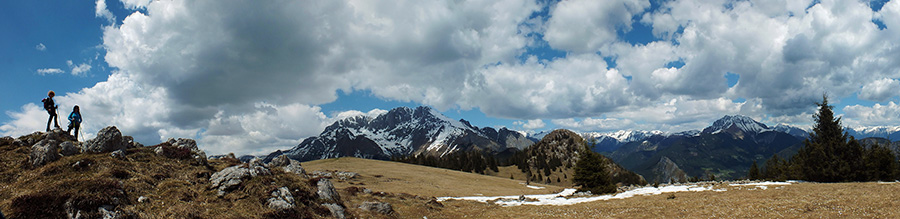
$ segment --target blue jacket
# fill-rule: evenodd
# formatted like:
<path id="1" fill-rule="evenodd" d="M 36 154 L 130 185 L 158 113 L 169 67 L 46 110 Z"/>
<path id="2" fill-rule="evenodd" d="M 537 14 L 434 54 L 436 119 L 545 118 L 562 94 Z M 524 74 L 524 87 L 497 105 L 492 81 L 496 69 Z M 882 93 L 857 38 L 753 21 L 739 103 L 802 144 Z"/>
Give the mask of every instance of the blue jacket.
<path id="1" fill-rule="evenodd" d="M 81 115 L 80 113 L 72 112 L 67 119 L 73 123 L 80 124 L 82 121 Z"/>

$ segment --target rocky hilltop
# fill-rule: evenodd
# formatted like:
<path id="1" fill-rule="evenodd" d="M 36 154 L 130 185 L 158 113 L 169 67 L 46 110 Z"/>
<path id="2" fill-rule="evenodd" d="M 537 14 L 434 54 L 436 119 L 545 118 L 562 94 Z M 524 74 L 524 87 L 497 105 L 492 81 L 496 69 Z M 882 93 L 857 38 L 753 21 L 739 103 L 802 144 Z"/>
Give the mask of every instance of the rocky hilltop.
<path id="1" fill-rule="evenodd" d="M 357 177 L 356 173 L 307 173 L 297 161 L 281 155 L 265 165 L 258 159 L 242 162 L 232 155 L 209 160 L 193 139 L 171 139 L 152 146 L 145 146 L 124 135 L 114 125 L 101 130 L 94 139 L 80 142 L 58 129 L 48 132 L 39 132 L 15 138 L 9 136 L 0 138 L 0 185 L 0 210 L 5 218 L 299 218 L 396 217 L 391 205 L 383 201 L 393 199 L 369 196 L 347 199 L 347 192 L 335 190 L 332 182 Z"/>
<path id="2" fill-rule="evenodd" d="M 584 139 L 578 134 L 569 130 L 559 129 L 551 132 L 544 136 L 540 141 L 518 153 L 517 153 L 510 158 L 510 162 L 518 166 L 520 170 L 531 176 L 530 180 L 535 181 L 552 184 L 558 180 L 561 176 L 568 181 L 571 177 L 580 154 L 590 149 Z M 622 167 L 609 158 L 601 155 L 607 171 L 613 181 L 620 185 L 631 185 L 633 184 L 642 185 L 646 183 L 643 177 Z"/>

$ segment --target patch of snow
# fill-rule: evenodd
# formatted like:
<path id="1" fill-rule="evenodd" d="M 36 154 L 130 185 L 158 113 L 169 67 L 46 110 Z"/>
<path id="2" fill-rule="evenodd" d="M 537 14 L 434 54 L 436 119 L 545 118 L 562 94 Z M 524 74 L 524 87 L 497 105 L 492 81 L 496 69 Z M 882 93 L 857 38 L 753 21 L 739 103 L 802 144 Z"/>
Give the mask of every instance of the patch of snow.
<path id="1" fill-rule="evenodd" d="M 532 195 L 524 195 L 524 200 L 519 199 L 519 196 L 497 196 L 487 197 L 483 196 L 461 197 L 440 197 L 436 199 L 439 201 L 444 201 L 453 199 L 458 200 L 466 200 L 482 202 L 486 203 L 491 202 L 503 206 L 538 205 L 570 205 L 588 202 L 617 199 L 623 199 L 641 195 L 656 195 L 664 193 L 680 192 L 719 191 L 724 191 L 723 189 L 713 190 L 711 186 L 706 187 L 697 185 L 671 185 L 662 187 L 644 187 L 615 194 L 586 197 L 566 197 L 573 195 L 577 189 L 565 189 L 561 192 L 556 194 Z"/>
<path id="2" fill-rule="evenodd" d="M 793 183 L 791 182 L 778 182 L 766 181 L 764 182 L 749 183 L 737 184 L 730 184 L 730 186 L 760 186 L 779 185 L 790 185 Z"/>
<path id="3" fill-rule="evenodd" d="M 545 189 L 545 187 L 534 186 L 530 185 L 526 185 L 527 188 L 536 189 Z"/>

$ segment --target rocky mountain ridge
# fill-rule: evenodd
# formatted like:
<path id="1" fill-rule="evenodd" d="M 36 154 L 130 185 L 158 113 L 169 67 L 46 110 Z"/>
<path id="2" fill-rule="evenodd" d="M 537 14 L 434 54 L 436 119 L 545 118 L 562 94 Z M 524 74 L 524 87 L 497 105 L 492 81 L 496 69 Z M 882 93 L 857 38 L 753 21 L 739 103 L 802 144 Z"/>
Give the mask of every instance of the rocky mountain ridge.
<path id="1" fill-rule="evenodd" d="M 441 156 L 459 151 L 481 150 L 490 153 L 499 153 L 508 149 L 521 149 L 534 143 L 519 132 L 502 128 L 498 130 L 489 127 L 479 128 L 471 125 L 467 120 L 452 120 L 431 108 L 422 106 L 414 109 L 404 107 L 396 108 L 374 117 L 361 115 L 340 120 L 327 127 L 320 135 L 304 139 L 300 144 L 289 150 L 273 152 L 265 158 L 266 161 L 283 154 L 295 159 L 303 161 L 350 156 L 356 157 L 385 160 L 395 157 L 424 154 Z"/>

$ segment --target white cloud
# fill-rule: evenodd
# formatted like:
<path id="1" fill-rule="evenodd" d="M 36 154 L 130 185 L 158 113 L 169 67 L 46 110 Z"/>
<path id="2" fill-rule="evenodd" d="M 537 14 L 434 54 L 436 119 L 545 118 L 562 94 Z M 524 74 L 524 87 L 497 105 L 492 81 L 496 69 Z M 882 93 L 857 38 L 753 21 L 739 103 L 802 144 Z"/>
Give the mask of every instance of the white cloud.
<path id="1" fill-rule="evenodd" d="M 57 68 L 44 68 L 42 69 L 38 69 L 37 72 L 38 74 L 43 76 L 46 75 L 59 74 L 64 73 L 66 72 L 62 70 Z"/>
<path id="2" fill-rule="evenodd" d="M 609 131 L 633 129 L 637 128 L 635 122 L 629 119 L 609 118 L 593 118 L 590 117 L 579 120 L 573 118 L 563 119 L 555 119 L 551 121 L 556 125 L 563 128 L 586 132 L 589 131 L 601 131 L 599 132 Z"/>
<path id="3" fill-rule="evenodd" d="M 116 18 L 107 8 L 107 6 L 105 0 L 97 0 L 95 3 L 95 17 L 103 18 L 107 20 L 108 23 L 113 24 L 115 23 Z"/>
<path id="4" fill-rule="evenodd" d="M 551 16 L 548 20 L 544 38 L 553 48 L 576 52 L 595 52 L 608 44 L 618 41 L 617 30 L 621 28 L 624 32 L 631 31 L 632 17 L 650 7 L 650 2 L 646 0 L 606 0 L 602 1 L 588 0 L 573 0 L 558 2 L 551 12 Z"/>
<path id="5" fill-rule="evenodd" d="M 35 49 L 39 51 L 44 51 L 46 50 L 46 46 L 42 43 L 39 43 L 39 44 L 35 46 Z"/>
<path id="6" fill-rule="evenodd" d="M 539 129 L 545 127 L 546 124 L 540 119 L 531 119 L 533 120 L 521 121 L 516 121 L 512 124 L 519 126 L 522 126 L 523 129 L 528 130 L 532 130 Z"/>
<path id="7" fill-rule="evenodd" d="M 885 105 L 877 104 L 877 103 L 870 107 L 859 105 L 852 105 L 843 107 L 844 114 L 842 122 L 847 126 L 856 127 L 881 126 L 897 126 L 900 122 L 900 105 L 892 101 Z"/>
<path id="8" fill-rule="evenodd" d="M 74 65 L 74 64 L 71 60 L 67 60 L 67 64 L 72 70 L 71 69 L 71 74 L 75 76 L 84 76 L 87 72 L 91 70 L 92 66 L 90 64 L 86 63 L 82 63 L 78 65 Z"/>
<path id="9" fill-rule="evenodd" d="M 900 80 L 893 79 L 887 78 L 882 79 L 873 81 L 863 86 L 859 94 L 859 98 L 868 100 L 877 101 L 883 101 L 896 96 L 900 95 Z"/>
<path id="10" fill-rule="evenodd" d="M 617 70 L 608 68 L 600 56 L 593 54 L 583 54 L 541 63 L 534 57 L 530 57 L 522 64 L 502 64 L 485 67 L 467 78 L 463 92 L 463 107 L 478 107 L 489 116 L 532 119 L 561 117 L 590 116 L 613 111 L 619 107 L 635 103 L 635 99 L 628 89 L 628 81 Z"/>

